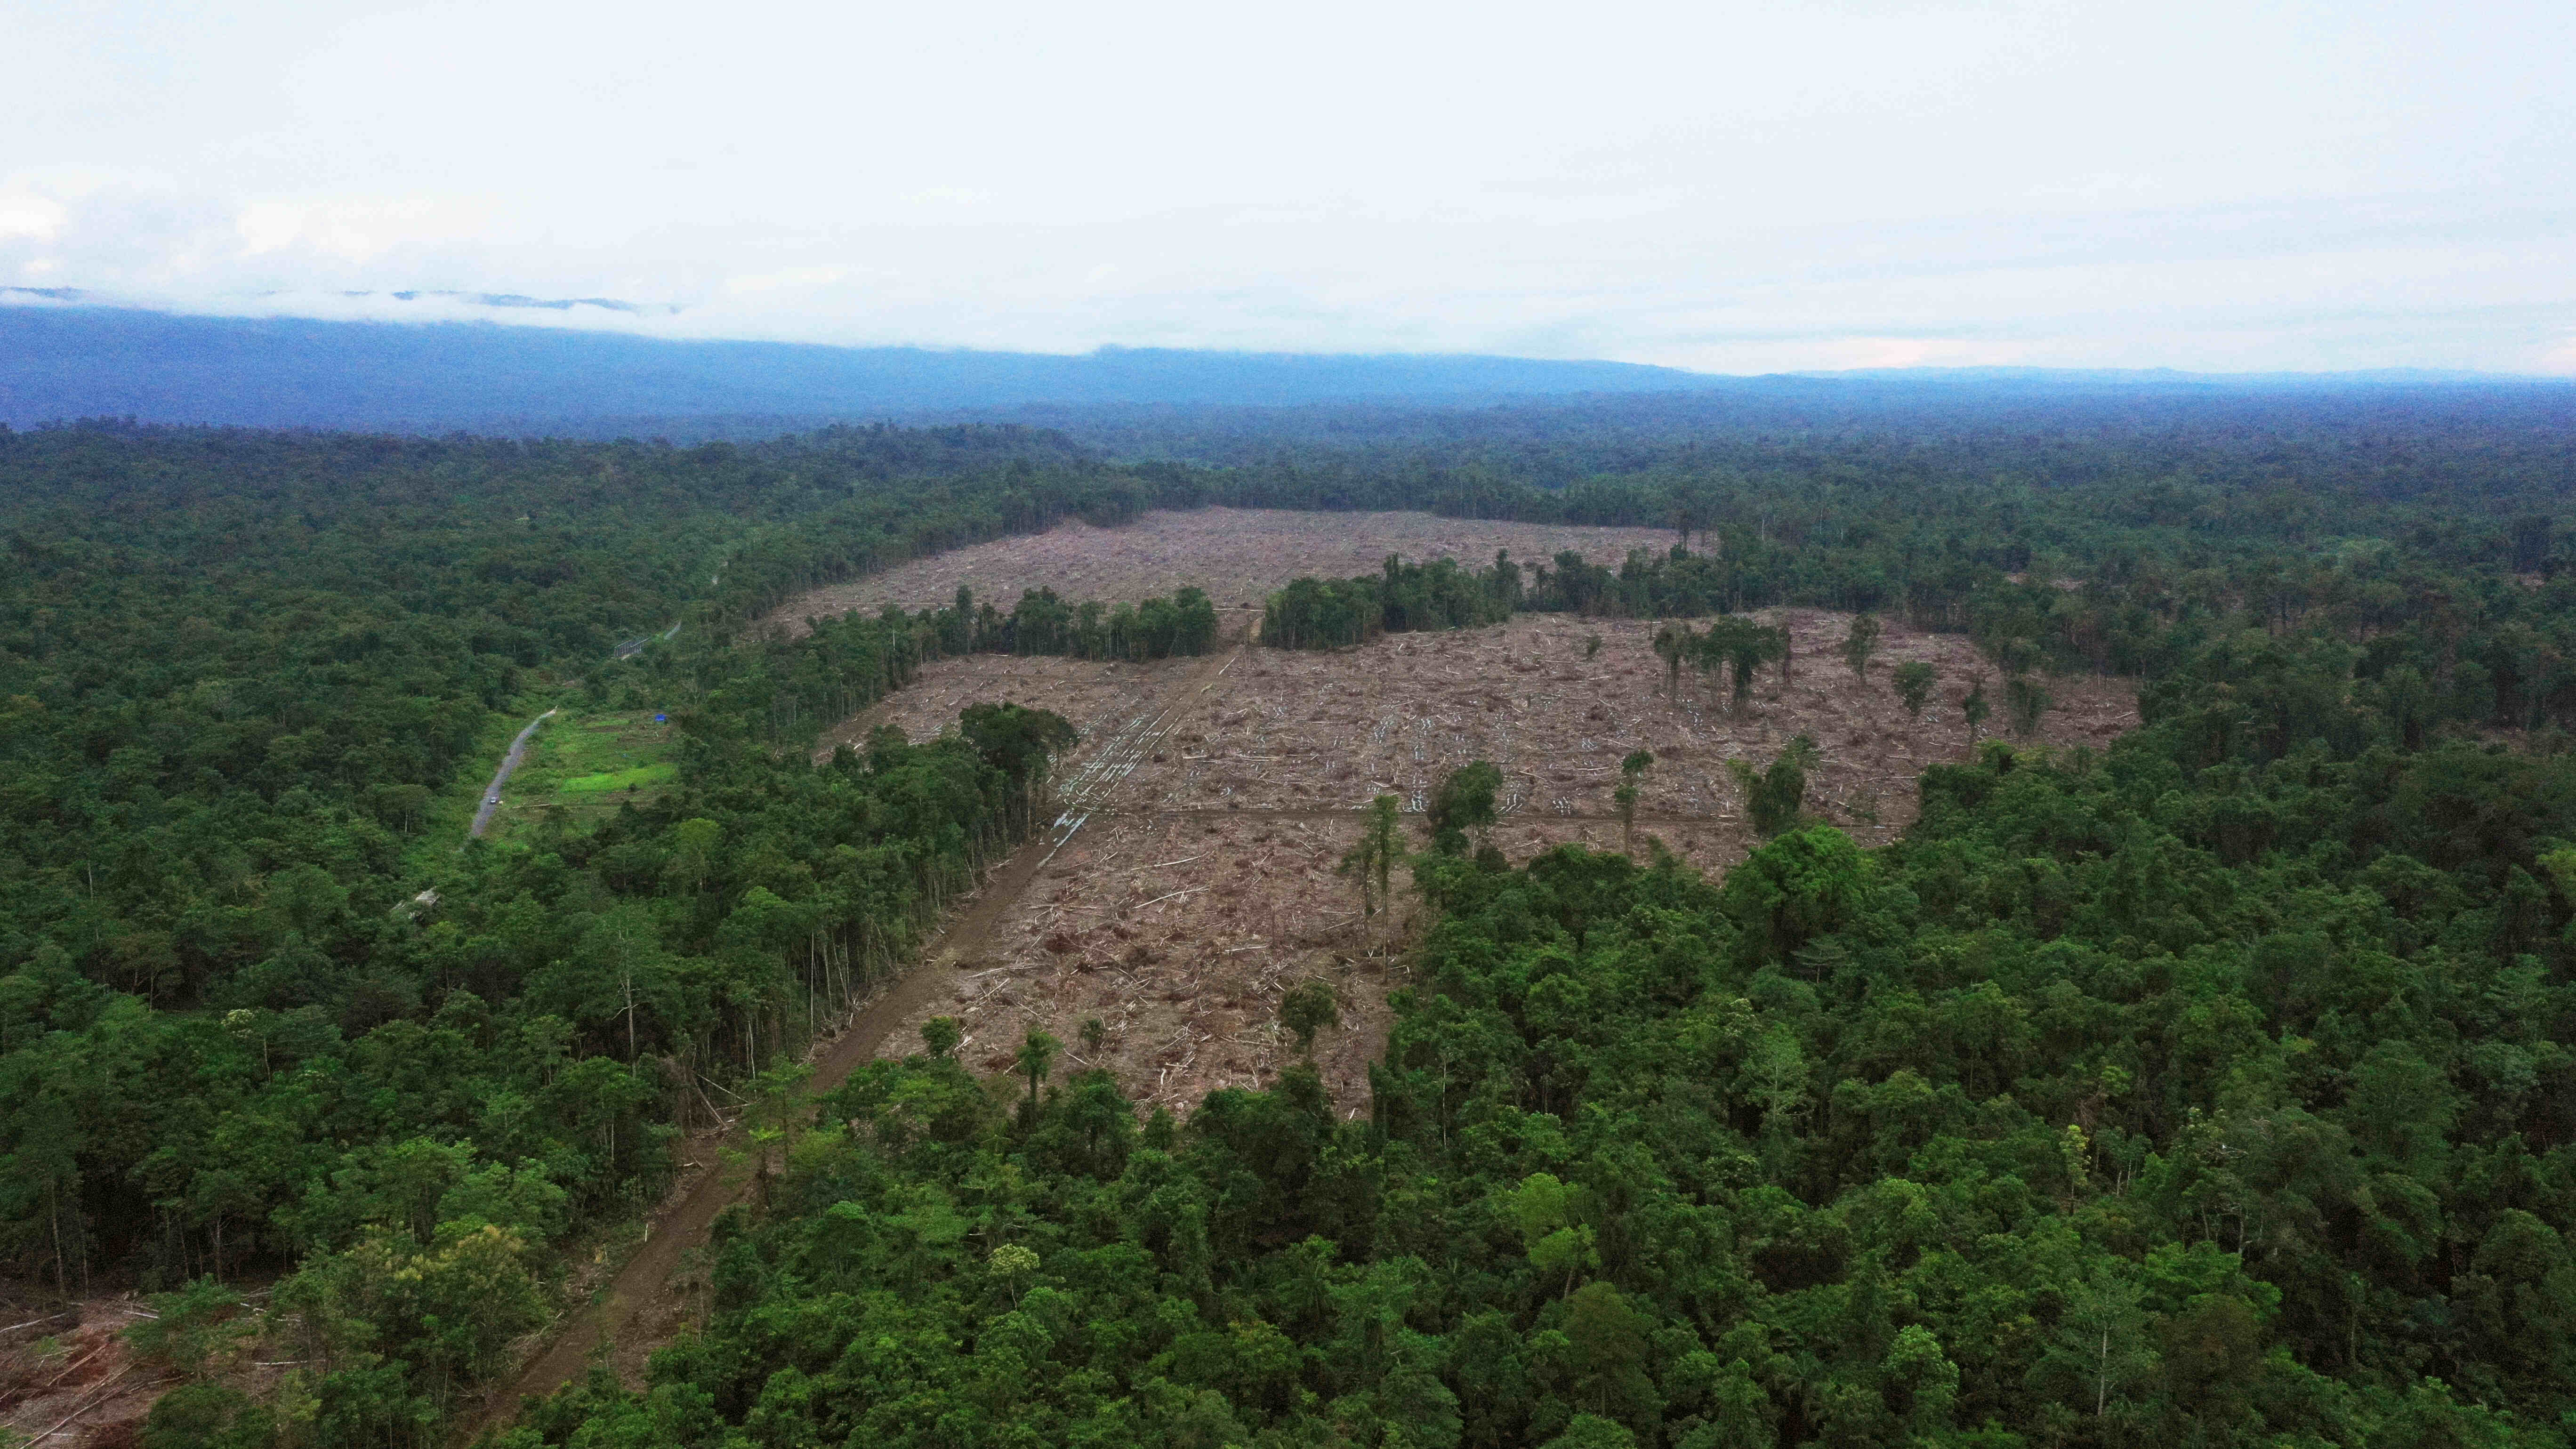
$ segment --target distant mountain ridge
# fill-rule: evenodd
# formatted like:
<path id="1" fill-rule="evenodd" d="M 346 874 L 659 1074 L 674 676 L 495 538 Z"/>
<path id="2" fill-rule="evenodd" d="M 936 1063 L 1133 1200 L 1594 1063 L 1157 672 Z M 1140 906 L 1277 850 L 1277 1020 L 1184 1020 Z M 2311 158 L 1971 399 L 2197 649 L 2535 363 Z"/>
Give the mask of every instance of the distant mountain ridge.
<path id="1" fill-rule="evenodd" d="M 1348 408 L 1434 411 L 1616 395 L 1694 411 L 1714 408 L 1790 422 L 1894 409 L 1936 414 L 2088 396 L 2105 400 L 2315 391 L 2571 390 L 2570 380 L 2414 370 L 2329 374 L 2205 374 L 2174 371 L 1974 367 L 1728 376 L 1638 364 L 1463 354 L 1286 354 L 1111 348 L 1075 355 L 750 341 L 686 341 L 486 322 L 392 322 L 196 316 L 94 304 L 44 291 L 48 304 L 0 305 L 0 421 L 18 427 L 83 418 L 130 418 L 153 423 L 582 435 L 765 436 L 835 421 L 975 417 L 1082 410 L 1128 423 L 1158 410 Z M 495 304 L 560 309 L 610 301 L 499 297 Z"/>
<path id="2" fill-rule="evenodd" d="M 2468 370 L 2397 367 L 2324 372 L 2200 372 L 2166 367 L 2123 369 L 2010 366 L 1958 366 L 1847 370 L 1788 374 L 1804 378 L 1885 382 L 1925 382 L 2038 384 L 2059 388 L 2345 388 L 2394 386 L 2509 385 L 2568 386 L 2569 379 L 2544 375 L 2481 372 Z"/>
<path id="3" fill-rule="evenodd" d="M 131 417 L 150 422 L 333 427 L 469 427 L 506 420 L 745 415 L 858 420 L 934 411 L 1010 409 L 1034 404 L 1303 404 L 1352 401 L 1451 402 L 1595 392 L 1670 392 L 1709 386 L 1724 379 L 1646 365 L 1463 355 L 1307 355 L 1108 349 L 1081 356 L 745 341 L 673 341 L 605 333 L 473 323 L 408 323 L 202 317 L 93 306 L 0 306 L 0 418 L 15 426 L 82 417 Z"/>

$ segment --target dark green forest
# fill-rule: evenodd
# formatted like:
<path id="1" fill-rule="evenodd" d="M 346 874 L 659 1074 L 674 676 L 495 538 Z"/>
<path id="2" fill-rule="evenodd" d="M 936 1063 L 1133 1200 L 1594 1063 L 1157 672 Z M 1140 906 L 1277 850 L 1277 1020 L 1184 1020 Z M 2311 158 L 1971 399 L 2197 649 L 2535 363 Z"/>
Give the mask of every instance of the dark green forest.
<path id="1" fill-rule="evenodd" d="M 788 1171 L 719 1231 L 711 1321 L 658 1357 L 646 1393 L 597 1380 L 535 1408 L 508 1437 L 534 1443 L 1039 1445 L 2564 1444 L 2576 1430 L 2576 1061 L 2576 755 L 2566 418 L 2525 407 L 2387 417 L 2274 401 L 2258 422 L 2137 433 L 2024 426 L 1709 439 L 1573 410 L 1511 447 L 1395 435 L 1288 440 L 1247 461 L 1178 437 L 1134 463 L 1029 429 L 848 427 L 753 445 L 435 440 L 90 426 L 0 434 L 0 1250 L 29 1294 L 150 1291 L 183 1323 L 258 1285 L 301 1367 L 265 1405 L 212 1381 L 165 1399 L 155 1444 L 426 1445 L 546 1312 L 566 1244 L 651 1202 L 718 1093 L 758 1104 Z M 981 648 L 1126 659 L 1209 648 L 1216 620 L 1197 590 L 1123 611 L 1042 594 L 772 632 L 756 622 L 800 590 L 1005 533 L 1215 504 L 1435 511 L 1671 528 L 1675 544 L 1617 566 L 1411 563 L 1272 600 L 1272 642 L 1332 648 L 1384 630 L 1473 627 L 1522 609 L 1700 619 L 1783 602 L 1875 611 L 1970 635 L 2014 679 L 2087 669 L 2137 677 L 2146 725 L 2101 754 L 1987 748 L 1924 776 L 1921 821 L 1879 852 L 1797 819 L 1720 881 L 1662 857 L 1558 852 L 1518 867 L 1447 838 L 1409 863 L 1435 924 L 1411 945 L 1397 1031 L 1360 1121 L 1341 1120 L 1309 1072 L 1142 1122 L 1115 1080 L 1046 1069 L 988 1082 L 931 1044 L 798 1108 L 796 1056 L 1040 818 L 1063 721 L 995 704 L 923 747 L 885 733 L 815 764 L 811 740 L 938 657 Z M 462 818 L 507 734 L 555 699 L 669 710 L 679 778 L 590 831 L 460 850 Z"/>
<path id="2" fill-rule="evenodd" d="M 1203 649 L 1214 624 L 1203 598 L 1070 613 L 1049 599 L 836 621 L 789 641 L 744 626 L 819 571 L 803 550 L 827 531 L 845 574 L 1077 514 L 1105 524 L 1134 516 L 1137 484 L 1046 439 L 1002 430 L 848 430 L 747 451 L 78 428 L 0 437 L 11 549 L 0 657 L 8 793 L 0 870 L 0 1110 L 7 1112 L 0 1234 L 25 1280 L 71 1295 L 114 1281 L 266 1280 L 329 1338 L 335 1366 L 311 1391 L 324 1438 L 425 1432 L 539 1315 L 553 1247 L 652 1198 L 669 1176 L 672 1130 L 757 1082 L 896 962 L 983 866 L 1027 832 L 1063 722 L 1003 707 L 971 711 L 958 735 L 917 749 L 890 737 L 816 767 L 802 745 L 944 653 L 990 647 L 1148 654 Z M 667 706 L 680 736 L 680 786 L 595 832 L 504 852 L 465 840 L 460 812 L 509 730 L 548 699 L 587 696 Z"/>

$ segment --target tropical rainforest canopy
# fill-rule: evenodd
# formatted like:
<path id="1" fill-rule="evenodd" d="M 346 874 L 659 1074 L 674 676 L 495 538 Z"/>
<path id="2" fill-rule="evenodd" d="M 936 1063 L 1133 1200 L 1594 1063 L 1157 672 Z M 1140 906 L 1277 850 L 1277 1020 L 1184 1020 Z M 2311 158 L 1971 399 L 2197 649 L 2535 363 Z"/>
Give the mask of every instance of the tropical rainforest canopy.
<path id="1" fill-rule="evenodd" d="M 409 439 L 84 425 L 0 438 L 0 1244 L 21 1284 L 75 1295 L 131 1282 L 188 1324 L 256 1281 L 300 1343 L 270 1403 L 213 1380 L 171 1394 L 146 1432 L 155 1444 L 427 1444 L 547 1310 L 569 1241 L 652 1200 L 709 1085 L 764 1105 L 787 1175 L 720 1226 L 710 1321 L 659 1356 L 642 1393 L 596 1377 L 522 1418 L 515 1444 L 981 1445 L 2565 1444 L 2576 1428 L 2576 946 L 2576 574 L 2569 557 L 2567 417 L 2519 404 L 2363 412 L 2273 400 L 2260 426 L 1740 433 L 1656 429 L 1610 401 L 1496 443 L 1363 417 L 1234 452 L 1184 430 L 1111 458 L 1044 431 L 849 427 L 744 446 Z M 1676 546 L 1625 564 L 1396 565 L 1273 599 L 1274 641 L 1328 647 L 1386 629 L 1472 627 L 1520 607 L 1700 620 L 1699 640 L 1774 602 L 1866 610 L 1972 635 L 2010 679 L 2101 669 L 2138 678 L 2145 725 L 2098 755 L 1987 746 L 1924 777 L 1921 820 L 1875 853 L 1784 808 L 1749 861 L 1711 881 L 1662 856 L 1558 851 L 1517 868 L 1450 835 L 1411 862 L 1429 916 L 1365 1112 L 1336 1114 L 1309 1071 L 1141 1123 L 1116 1081 L 1074 1071 L 981 1081 L 934 1040 L 797 1109 L 795 1057 L 1036 819 L 1061 720 L 995 705 L 920 747 L 887 732 L 816 764 L 811 740 L 940 656 L 978 648 L 1131 657 L 1208 648 L 1215 622 L 1196 590 L 1117 616 L 1049 596 L 833 621 L 793 639 L 750 626 L 798 590 L 1000 534 L 1212 503 L 1442 512 L 1670 527 Z M 490 761 L 525 718 L 561 697 L 668 710 L 677 778 L 590 829 L 457 849 Z"/>

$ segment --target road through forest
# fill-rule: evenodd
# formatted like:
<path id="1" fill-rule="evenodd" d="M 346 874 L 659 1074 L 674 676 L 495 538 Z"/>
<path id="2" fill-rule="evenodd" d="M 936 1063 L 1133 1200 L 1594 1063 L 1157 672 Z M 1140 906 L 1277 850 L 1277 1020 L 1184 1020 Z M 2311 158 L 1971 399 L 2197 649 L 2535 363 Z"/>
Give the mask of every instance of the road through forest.
<path id="1" fill-rule="evenodd" d="M 533 735 L 546 719 L 559 712 L 559 708 L 551 708 L 522 729 L 515 738 L 483 795 L 469 831 L 469 838 L 479 838 L 484 834 L 499 805 L 501 792 L 507 780 L 522 761 L 525 750 Z M 614 652 L 614 658 L 624 660 L 639 654 L 650 640 L 640 638 L 622 642 Z M 682 625 L 677 621 L 657 637 L 666 641 L 676 636 Z"/>
<path id="2" fill-rule="evenodd" d="M 482 836 L 498 806 L 502 790 L 507 780 L 521 762 L 530 739 L 544 721 L 557 713 L 557 709 L 551 708 L 523 728 L 515 738 L 484 793 L 468 835 L 475 838 Z"/>
<path id="3" fill-rule="evenodd" d="M 638 1384 L 646 1358 L 685 1326 L 692 1307 L 677 1275 L 708 1241 L 715 1218 L 748 1191 L 747 1174 L 723 1171 L 724 1157 L 748 1149 L 748 1134 L 740 1125 L 696 1138 L 685 1147 L 689 1164 L 649 1220 L 643 1241 L 592 1303 L 568 1312 L 517 1376 L 487 1397 L 480 1413 L 463 1423 L 459 1443 L 512 1421 L 527 1396 L 551 1394 L 581 1376 L 596 1357 L 608 1363 L 629 1385 Z M 926 946 L 917 964 L 892 980 L 856 1012 L 845 1030 L 821 1049 L 806 1090 L 809 1096 L 829 1091 L 877 1053 L 891 1031 L 919 1009 L 954 989 L 957 963 L 974 959 L 1010 908 L 1051 857 L 1108 801 L 1138 763 L 1146 759 L 1196 698 L 1214 685 L 1249 645 L 1249 632 L 1174 679 L 1121 726 L 1102 732 L 1062 786 L 1060 818 L 1005 859 Z M 502 775 L 518 758 L 516 745 Z"/>

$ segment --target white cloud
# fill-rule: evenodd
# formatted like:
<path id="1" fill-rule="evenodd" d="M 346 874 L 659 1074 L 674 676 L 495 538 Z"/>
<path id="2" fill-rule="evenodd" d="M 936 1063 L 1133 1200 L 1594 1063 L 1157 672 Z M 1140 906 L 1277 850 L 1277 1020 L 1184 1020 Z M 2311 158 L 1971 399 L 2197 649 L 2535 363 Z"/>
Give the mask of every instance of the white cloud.
<path id="1" fill-rule="evenodd" d="M 786 269 L 767 273 L 728 277 L 724 283 L 724 292 L 738 296 L 794 291 L 809 291 L 838 283 L 852 276 L 858 270 L 847 266 L 829 265 Z"/>
<path id="2" fill-rule="evenodd" d="M 68 214 L 62 204 L 48 197 L 22 193 L 13 195 L 0 194 L 0 238 L 25 238 L 50 239 L 59 231 Z"/>
<path id="3" fill-rule="evenodd" d="M 2435 0 L 2390 0 L 2351 13 L 2289 0 L 2178 0 L 2161 10 L 2009 0 L 1847 0 L 1791 7 L 1743 0 L 1609 0 L 1573 25 L 1554 7 L 1318 0 L 1289 25 L 1272 12 L 1154 0 L 893 7 L 782 0 L 715 24 L 680 0 L 635 0 L 611 27 L 573 0 L 439 0 L 325 15 L 292 0 L 187 8 L 102 0 L 32 15 L 27 49 L 55 60 L 14 72 L 0 210 L 0 272 L 199 309 L 473 315 L 475 294 L 626 299 L 655 312 L 519 309 L 500 321 L 712 335 L 1080 350 L 1105 342 L 1312 349 L 1499 350 L 1684 362 L 1729 370 L 2025 360 L 2073 364 L 2566 366 L 2576 330 L 2576 206 L 2537 180 L 2576 173 L 2576 121 L 2566 77 L 2565 0 L 2497 0 L 2471 16 Z"/>
<path id="4" fill-rule="evenodd" d="M 2034 198 L 2051 199 L 2067 199 L 2087 203 L 2110 201 L 2140 201 L 2150 197 L 2159 190 L 2159 185 L 2153 177 L 2100 171 L 2070 180 L 2031 188 L 2028 194 Z"/>
<path id="5" fill-rule="evenodd" d="M 2022 362 L 2034 349 L 2028 342 L 1985 342 L 1950 339 L 1886 337 L 1855 337 L 1835 340 L 1818 348 L 1828 369 L 1889 369 L 1931 366 L 1988 366 L 2009 365 Z"/>
<path id="6" fill-rule="evenodd" d="M 294 249 L 347 262 L 367 262 L 402 247 L 472 236 L 488 209 L 460 201 L 416 197 L 385 200 L 359 199 L 254 202 L 241 208 L 235 226 L 246 253 L 253 256 Z"/>

